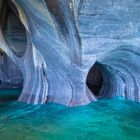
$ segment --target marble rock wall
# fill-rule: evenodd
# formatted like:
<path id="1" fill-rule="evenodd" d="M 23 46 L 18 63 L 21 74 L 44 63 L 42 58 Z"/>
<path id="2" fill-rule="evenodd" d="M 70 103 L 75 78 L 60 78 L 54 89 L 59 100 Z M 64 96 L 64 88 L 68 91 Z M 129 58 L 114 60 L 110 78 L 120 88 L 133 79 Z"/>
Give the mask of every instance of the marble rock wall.
<path id="1" fill-rule="evenodd" d="M 140 41 L 139 37 L 140 29 L 139 19 L 140 13 L 140 1 L 136 0 L 57 0 L 7 0 L 8 5 L 12 12 L 3 11 L 4 1 L 0 2 L 1 8 L 1 25 L 7 24 L 6 29 L 1 28 L 0 33 L 0 47 L 17 66 L 23 75 L 23 89 L 19 101 L 35 104 L 49 102 L 54 102 L 70 106 L 84 105 L 96 100 L 100 97 L 106 97 L 121 96 L 136 101 L 140 101 L 140 58 L 139 45 Z M 9 13 L 7 17 L 5 13 Z M 15 22 L 17 26 L 13 26 Z"/>
<path id="2" fill-rule="evenodd" d="M 140 12 L 140 1 L 136 0 L 103 0 L 105 1 L 99 0 L 84 0 L 80 6 L 81 7 L 79 12 L 78 21 L 80 35 L 82 39 L 83 49 L 83 57 L 91 59 L 91 62 L 93 57 L 96 57 L 96 61 L 100 63 L 99 67 L 103 77 L 103 83 L 102 87 L 100 91 L 100 95 L 104 97 L 123 96 L 130 100 L 140 101 L 140 18 L 139 20 Z M 87 60 L 85 58 L 85 63 Z"/>

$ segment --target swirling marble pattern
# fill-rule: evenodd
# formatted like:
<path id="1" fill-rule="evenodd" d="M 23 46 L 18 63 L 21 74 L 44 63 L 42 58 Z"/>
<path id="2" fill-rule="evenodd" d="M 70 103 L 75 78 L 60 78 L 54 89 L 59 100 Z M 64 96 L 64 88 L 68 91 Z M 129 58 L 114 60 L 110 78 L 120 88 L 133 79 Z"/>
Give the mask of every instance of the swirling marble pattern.
<path id="1" fill-rule="evenodd" d="M 98 0 L 12 0 L 12 3 L 8 0 L 7 1 L 14 14 L 8 18 L 5 13 L 11 14 L 4 10 L 3 9 L 5 2 L 1 0 L 0 7 L 0 12 L 3 20 L 1 20 L 0 41 L 1 43 L 0 48 L 17 65 L 21 72 L 23 77 L 23 89 L 19 101 L 35 104 L 49 102 L 54 102 L 70 106 L 84 105 L 96 100 L 100 97 L 105 97 L 122 96 L 131 100 L 140 101 L 140 93 L 139 89 L 140 85 L 140 77 L 139 73 L 140 65 L 139 56 L 140 58 L 139 47 L 139 24 L 140 2 L 136 0 L 135 1 L 131 0 L 110 0 L 106 1 Z M 100 87 L 98 97 L 93 94 L 85 82 L 88 81 L 94 87 L 98 84 L 94 81 L 101 81 L 99 77 L 99 72 L 95 71 L 90 75 L 94 77 L 87 81 L 87 76 L 90 70 L 95 65 L 100 72 L 103 80 L 101 85 L 99 82 Z M 16 23 L 18 28 L 14 27 L 13 21 L 14 15 L 18 18 L 22 24 L 22 28 L 18 21 Z M 6 29 L 13 29 L 11 30 L 6 30 L 8 35 L 3 33 L 3 26 L 7 23 L 9 23 Z M 14 35 L 16 43 L 12 40 Z M 19 32 L 23 32 L 20 35 Z"/>
<path id="2" fill-rule="evenodd" d="M 131 100 L 140 101 L 140 54 L 139 49 L 140 49 L 139 45 L 140 41 L 139 31 L 140 21 L 139 17 L 140 15 L 140 2 L 131 0 L 114 0 L 116 1 L 110 0 L 106 1 L 96 0 L 86 0 L 82 3 L 82 7 L 80 11 L 79 18 L 79 23 L 80 33 L 83 43 L 83 51 L 85 56 L 92 57 L 96 56 L 97 65 L 103 77 L 103 84 L 100 90 L 100 96 L 105 97 L 122 96 L 126 98 Z"/>

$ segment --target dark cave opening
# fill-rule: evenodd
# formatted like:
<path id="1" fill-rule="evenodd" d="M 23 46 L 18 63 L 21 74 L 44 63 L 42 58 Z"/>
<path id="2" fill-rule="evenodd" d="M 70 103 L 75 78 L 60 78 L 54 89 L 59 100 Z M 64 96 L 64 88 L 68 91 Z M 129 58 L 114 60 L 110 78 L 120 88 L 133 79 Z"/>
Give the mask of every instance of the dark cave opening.
<path id="1" fill-rule="evenodd" d="M 20 71 L 16 65 L 6 54 L 2 54 L 0 57 L 0 102 L 5 102 L 10 101 L 17 100 L 20 95 L 22 89 L 23 83 L 23 79 L 21 71 Z"/>
<path id="2" fill-rule="evenodd" d="M 5 102 L 15 100 L 17 100 L 20 95 L 22 89 L 23 83 L 23 77 L 21 72 L 14 62 L 8 57 L 5 53 L 1 52 L 2 55 L 0 55 L 0 102 Z"/>
<path id="3" fill-rule="evenodd" d="M 88 73 L 86 81 L 86 83 L 88 87 L 94 95 L 98 98 L 102 97 L 101 96 L 101 95 L 100 91 L 103 84 L 103 77 L 99 67 L 99 63 L 97 61 L 91 68 Z"/>
<path id="4" fill-rule="evenodd" d="M 26 35 L 26 31 L 20 20 L 17 9 L 16 8 L 13 3 L 9 0 L 5 1 L 6 0 L 2 1 L 2 7 L 0 10 L 0 25 L 5 39 L 8 45 L 17 56 L 17 57 L 21 57 L 24 55 L 26 48 L 27 39 Z M 23 85 L 23 77 L 21 72 L 14 62 L 1 50 L 0 51 L 0 102 L 10 101 L 13 100 L 17 100 L 21 92 Z"/>
<path id="5" fill-rule="evenodd" d="M 7 43 L 9 46 L 13 51 L 16 55 L 20 57 L 24 55 L 26 49 L 27 37 L 25 28 L 22 23 L 19 17 L 18 12 L 15 6 L 11 1 L 12 0 L 8 0 L 3 2 L 3 9 L 2 7 L 0 14 L 1 12 L 0 16 L 2 20 L 0 21 L 3 34 Z"/>

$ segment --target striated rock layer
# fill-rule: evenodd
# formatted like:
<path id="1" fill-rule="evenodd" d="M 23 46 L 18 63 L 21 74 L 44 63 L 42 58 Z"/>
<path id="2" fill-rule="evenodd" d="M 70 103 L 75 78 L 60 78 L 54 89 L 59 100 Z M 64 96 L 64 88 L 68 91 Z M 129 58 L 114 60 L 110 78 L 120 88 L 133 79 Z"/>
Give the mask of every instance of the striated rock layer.
<path id="1" fill-rule="evenodd" d="M 0 71 L 1 82 L 7 82 L 15 84 L 19 84 L 23 86 L 22 92 L 18 100 L 23 102 L 35 104 L 49 102 L 53 102 L 71 106 L 84 105 L 96 100 L 101 97 L 105 97 L 122 96 L 130 100 L 140 101 L 140 73 L 140 58 L 139 45 L 140 41 L 139 37 L 140 23 L 139 19 L 140 11 L 140 2 L 131 0 L 109 0 L 105 1 L 99 0 L 0 0 L 0 22 L 1 26 L 0 31 L 0 49 L 1 53 L 0 60 L 1 60 Z M 11 75 L 9 77 L 9 71 L 13 71 Z M 4 57 L 6 61 L 2 61 Z M 3 68 L 4 66 L 8 68 Z"/>

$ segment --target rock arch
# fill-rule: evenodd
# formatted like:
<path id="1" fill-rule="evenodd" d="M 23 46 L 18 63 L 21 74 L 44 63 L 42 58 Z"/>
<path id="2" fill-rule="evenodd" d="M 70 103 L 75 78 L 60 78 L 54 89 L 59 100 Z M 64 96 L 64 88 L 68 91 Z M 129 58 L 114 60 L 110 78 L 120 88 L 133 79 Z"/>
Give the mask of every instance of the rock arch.
<path id="1" fill-rule="evenodd" d="M 128 4 L 127 0 L 112 3 L 112 0 L 102 2 L 95 0 L 55 0 L 51 1 L 41 0 L 11 0 L 13 1 L 6 0 L 14 13 L 16 8 L 16 15 L 24 27 L 25 31 L 25 43 L 22 47 L 24 51 L 19 55 L 16 54 L 17 50 L 15 44 L 11 46 L 12 43 L 8 43 L 5 37 L 2 29 L 7 17 L 7 11 L 3 12 L 5 1 L 1 1 L 0 8 L 2 23 L 0 30 L 0 49 L 10 57 L 14 63 L 16 63 L 22 73 L 24 81 L 23 88 L 20 98 L 17 100 L 29 103 L 36 104 L 48 102 L 53 102 L 71 106 L 84 105 L 96 100 L 96 98 L 87 87 L 86 83 L 88 72 L 97 60 L 100 65 L 98 65 L 100 71 L 103 78 L 103 82 L 100 91 L 101 96 L 106 97 L 110 97 L 118 95 L 124 96 L 127 98 L 138 101 L 140 100 L 139 83 L 139 52 L 138 54 L 139 46 L 139 14 L 140 12 L 138 7 L 133 8 L 134 4 L 131 0 Z M 125 10 L 129 8 L 129 13 Z M 14 45 L 15 49 L 11 49 Z M 135 4 L 139 5 L 139 2 Z M 122 6 L 122 9 L 118 8 Z"/>

